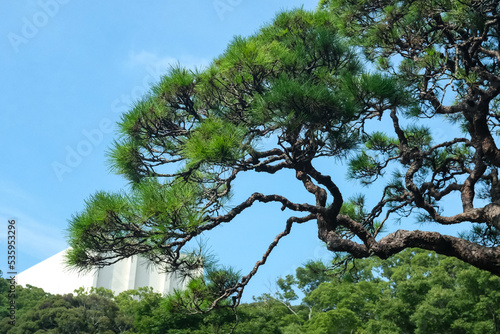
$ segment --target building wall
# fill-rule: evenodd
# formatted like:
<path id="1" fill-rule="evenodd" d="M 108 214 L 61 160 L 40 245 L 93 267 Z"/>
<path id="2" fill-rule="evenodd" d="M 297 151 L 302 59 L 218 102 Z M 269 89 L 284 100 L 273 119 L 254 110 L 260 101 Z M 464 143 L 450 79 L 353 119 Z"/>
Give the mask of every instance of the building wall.
<path id="1" fill-rule="evenodd" d="M 154 291 L 164 294 L 172 293 L 175 290 L 184 289 L 187 282 L 182 282 L 178 276 L 174 273 L 170 274 L 160 272 L 155 266 L 149 264 L 145 259 L 135 256 L 120 261 L 112 265 L 97 269 L 89 273 L 83 274 L 69 270 L 65 266 L 64 261 L 64 257 L 66 250 L 64 250 L 17 275 L 17 283 L 24 286 L 28 284 L 34 286 L 41 288 L 45 291 L 54 294 L 65 294 L 70 293 L 79 288 L 101 287 L 112 290 L 116 294 L 124 291 L 141 287 L 152 287 Z"/>

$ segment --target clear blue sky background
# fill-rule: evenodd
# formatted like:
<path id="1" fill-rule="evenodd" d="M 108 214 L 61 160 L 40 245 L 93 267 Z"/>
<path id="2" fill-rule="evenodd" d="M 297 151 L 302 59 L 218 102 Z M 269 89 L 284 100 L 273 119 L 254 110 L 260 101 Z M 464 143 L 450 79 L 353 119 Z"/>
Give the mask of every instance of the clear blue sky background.
<path id="1" fill-rule="evenodd" d="M 302 6 L 306 9 L 316 9 L 317 0 L 292 0 L 266 1 L 262 0 L 144 1 L 108 1 L 43 0 L 39 1 L 0 1 L 0 74 L 1 141 L 0 186 L 0 269 L 6 272 L 6 232 L 8 219 L 16 219 L 18 231 L 18 268 L 19 272 L 66 248 L 65 231 L 68 219 L 83 208 L 85 199 L 96 190 L 116 191 L 126 186 L 125 180 L 108 172 L 105 155 L 114 137 L 115 124 L 133 100 L 139 98 L 154 81 L 172 64 L 179 62 L 190 67 L 206 65 L 223 51 L 235 35 L 250 35 L 263 25 L 270 22 L 278 11 Z M 274 238 L 283 229 L 286 218 L 277 205 L 257 205 L 236 221 L 205 235 L 208 245 L 224 264 L 232 265 L 246 274 L 260 258 Z M 311 259 L 328 258 L 329 254 L 317 238 L 315 227 L 312 221 L 307 225 L 294 227 L 290 236 L 283 241 L 248 287 L 245 300 L 265 292 L 276 277 L 294 273 L 296 267 Z M 246 174 L 236 187 L 236 200 L 244 198 L 254 191 L 285 194 L 301 201 L 308 198 L 293 176 L 285 174 L 253 179 Z M 336 177 L 342 190 L 350 194 L 355 193 L 354 184 L 345 182 L 343 174 L 331 169 L 330 174 Z"/>

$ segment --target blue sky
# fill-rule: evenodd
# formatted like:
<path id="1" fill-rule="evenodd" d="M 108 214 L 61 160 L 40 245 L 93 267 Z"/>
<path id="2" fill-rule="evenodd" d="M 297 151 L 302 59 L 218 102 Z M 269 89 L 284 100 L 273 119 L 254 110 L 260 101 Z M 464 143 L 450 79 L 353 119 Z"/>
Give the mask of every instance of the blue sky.
<path id="1" fill-rule="evenodd" d="M 270 22 L 278 11 L 302 6 L 306 9 L 315 9 L 317 0 L 283 0 L 275 1 L 253 0 L 156 1 L 130 2 L 111 0 L 105 1 L 41 0 L 37 1 L 0 1 L 0 72 L 3 78 L 0 82 L 0 102 L 2 117 L 0 126 L 2 161 L 0 169 L 0 246 L 5 249 L 7 219 L 15 219 L 18 227 L 18 268 L 19 272 L 66 248 L 65 231 L 68 219 L 83 208 L 85 199 L 97 190 L 118 191 L 126 186 L 125 180 L 108 172 L 105 155 L 114 137 L 115 123 L 132 102 L 146 92 L 150 83 L 154 83 L 169 66 L 178 62 L 192 68 L 206 65 L 223 51 L 235 35 L 250 35 L 263 25 Z M 256 205 L 238 220 L 205 235 L 208 245 L 222 263 L 236 267 L 244 274 L 248 273 L 278 233 L 283 230 L 286 218 L 277 205 Z M 294 273 L 296 267 L 311 259 L 328 258 L 329 254 L 318 240 L 314 223 L 294 227 L 290 236 L 283 240 L 247 288 L 244 300 L 249 301 L 252 296 L 267 292 L 276 277 Z M 302 200 L 308 196 L 293 177 L 285 172 L 279 177 L 259 175 L 259 180 L 245 174 L 235 187 L 236 199 L 244 198 L 254 191 L 285 194 Z M 343 173 L 332 170 L 330 174 L 338 179 L 339 186 L 349 194 L 355 193 L 354 184 L 344 181 Z M 6 257 L 1 255 L 0 269 L 6 272 Z"/>

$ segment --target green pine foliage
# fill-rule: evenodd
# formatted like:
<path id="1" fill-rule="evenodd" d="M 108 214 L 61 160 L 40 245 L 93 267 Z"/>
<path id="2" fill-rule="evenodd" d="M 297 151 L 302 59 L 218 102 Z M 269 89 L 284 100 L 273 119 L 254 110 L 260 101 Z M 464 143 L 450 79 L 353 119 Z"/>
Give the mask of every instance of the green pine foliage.
<path id="1" fill-rule="evenodd" d="M 202 123 L 199 127 L 197 127 L 183 145 L 182 153 L 185 158 L 189 161 L 188 168 L 192 166 L 197 166 L 202 163 L 213 164 L 220 164 L 222 165 L 234 163 L 243 157 L 246 153 L 241 144 L 244 140 L 245 136 L 245 131 L 243 127 L 238 127 L 231 123 L 219 118 L 209 118 Z"/>
<path id="2" fill-rule="evenodd" d="M 157 247 L 183 233 L 191 232 L 203 224 L 201 205 L 199 198 L 202 190 L 199 184 L 191 182 L 176 181 L 168 185 L 162 184 L 154 179 L 148 179 L 135 187 L 130 194 L 112 194 L 104 192 L 97 193 L 86 202 L 86 210 L 82 213 L 74 216 L 69 227 L 69 233 L 74 247 L 68 251 L 68 265 L 94 260 L 107 261 L 107 254 L 92 254 L 86 250 L 100 248 L 104 250 L 103 240 L 116 240 L 112 248 L 108 248 L 107 253 L 117 249 L 123 249 L 130 245 L 142 244 L 143 256 L 154 258 L 159 256 Z M 185 254 L 184 263 L 191 265 L 200 260 Z M 126 223 L 134 220 L 135 225 L 126 225 Z M 162 256 L 177 256 L 171 252 Z M 81 269 L 92 269 L 82 265 Z M 124 249 L 123 257 L 128 257 Z M 142 234 L 139 229 L 145 230 Z"/>

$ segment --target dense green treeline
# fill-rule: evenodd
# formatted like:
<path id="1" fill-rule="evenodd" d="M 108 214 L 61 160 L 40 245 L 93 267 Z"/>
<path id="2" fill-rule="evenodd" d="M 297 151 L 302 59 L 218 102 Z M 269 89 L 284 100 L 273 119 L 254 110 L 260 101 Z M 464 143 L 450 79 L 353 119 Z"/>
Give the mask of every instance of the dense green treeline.
<path id="1" fill-rule="evenodd" d="M 323 263 L 313 262 L 297 269 L 296 275 L 280 278 L 277 282 L 277 291 L 256 297 L 253 303 L 241 305 L 237 310 L 237 317 L 231 308 L 219 309 L 207 314 L 196 314 L 183 308 L 180 302 L 182 296 L 188 296 L 192 291 L 166 297 L 145 289 L 128 291 L 115 296 L 109 291 L 98 289 L 87 291 L 81 289 L 67 295 L 51 295 L 36 287 L 16 287 L 16 326 L 8 325 L 9 280 L 0 279 L 1 320 L 0 325 L 1 333 L 195 333 L 228 333 L 237 324 L 234 333 L 465 333 L 500 333 L 500 278 L 489 273 L 475 268 L 458 260 L 415 249 L 409 249 L 384 261 L 375 258 L 358 260 L 347 267 L 334 269 Z"/>

